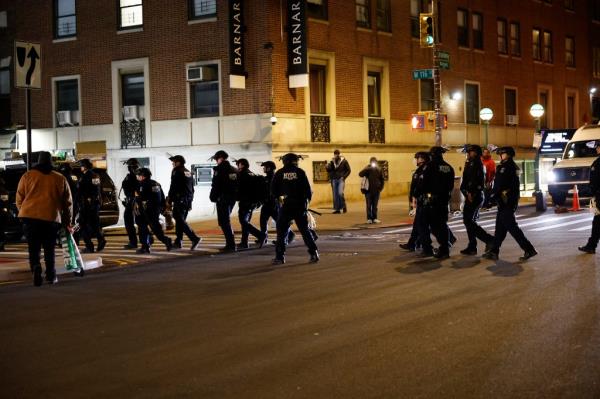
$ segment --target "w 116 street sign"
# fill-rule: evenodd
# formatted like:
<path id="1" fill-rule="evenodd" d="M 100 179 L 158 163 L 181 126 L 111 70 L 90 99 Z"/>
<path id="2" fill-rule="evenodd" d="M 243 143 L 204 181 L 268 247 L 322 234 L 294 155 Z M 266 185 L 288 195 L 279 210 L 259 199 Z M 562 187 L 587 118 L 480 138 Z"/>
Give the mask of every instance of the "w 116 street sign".
<path id="1" fill-rule="evenodd" d="M 426 79 L 433 79 L 433 70 L 431 69 L 419 69 L 417 70 L 413 70 L 413 80 Z"/>
<path id="2" fill-rule="evenodd" d="M 16 41 L 15 44 L 15 88 L 41 89 L 41 46 L 37 43 L 31 43 Z"/>

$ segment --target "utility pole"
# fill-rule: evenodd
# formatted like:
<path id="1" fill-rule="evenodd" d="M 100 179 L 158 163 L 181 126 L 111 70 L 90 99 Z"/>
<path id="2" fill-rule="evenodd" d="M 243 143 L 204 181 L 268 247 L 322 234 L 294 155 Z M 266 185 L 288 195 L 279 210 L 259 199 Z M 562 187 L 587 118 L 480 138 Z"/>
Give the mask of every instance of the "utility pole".
<path id="1" fill-rule="evenodd" d="M 442 123 L 441 115 L 442 117 L 441 108 L 441 84 L 439 63 L 438 50 L 438 39 L 439 35 L 435 26 L 437 23 L 437 11 L 435 5 L 435 0 L 432 0 L 431 7 L 433 19 L 434 31 L 434 39 L 432 48 L 433 56 L 433 72 L 434 94 L 435 131 L 435 146 L 442 146 Z"/>

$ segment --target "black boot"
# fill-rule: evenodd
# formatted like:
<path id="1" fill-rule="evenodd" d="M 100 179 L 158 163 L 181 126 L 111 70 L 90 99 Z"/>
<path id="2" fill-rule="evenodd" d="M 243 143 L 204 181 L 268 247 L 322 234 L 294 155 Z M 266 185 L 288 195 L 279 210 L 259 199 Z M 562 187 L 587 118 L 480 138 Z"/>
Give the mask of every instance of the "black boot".
<path id="1" fill-rule="evenodd" d="M 524 255 L 519 258 L 520 261 L 524 261 L 538 254 L 538 252 L 533 248 L 530 249 L 524 252 Z"/>
<path id="2" fill-rule="evenodd" d="M 468 247 L 460 251 L 461 254 L 466 255 L 475 255 L 477 254 L 477 250 L 476 247 Z"/>
<path id="3" fill-rule="evenodd" d="M 309 263 L 316 263 L 318 262 L 320 258 L 319 257 L 318 251 L 313 251 L 315 252 L 310 254 L 310 258 Z"/>
<path id="4" fill-rule="evenodd" d="M 595 248 L 590 247 L 587 245 L 583 246 L 578 247 L 578 250 L 584 252 L 588 254 L 595 254 Z"/>

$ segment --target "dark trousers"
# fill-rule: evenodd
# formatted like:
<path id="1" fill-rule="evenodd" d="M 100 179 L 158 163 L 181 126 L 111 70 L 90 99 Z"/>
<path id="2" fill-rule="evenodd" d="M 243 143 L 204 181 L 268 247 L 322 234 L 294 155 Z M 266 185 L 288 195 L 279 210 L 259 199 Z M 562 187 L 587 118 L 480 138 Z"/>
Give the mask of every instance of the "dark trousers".
<path id="1" fill-rule="evenodd" d="M 498 254 L 503 241 L 509 232 L 521 248 L 525 251 L 529 251 L 534 250 L 534 248 L 530 241 L 526 238 L 524 234 L 517 224 L 515 216 L 515 210 L 508 208 L 498 209 L 496 220 L 495 232 L 492 251 Z"/>
<path id="2" fill-rule="evenodd" d="M 124 217 L 124 221 L 130 245 L 136 247 L 138 243 L 136 230 L 135 223 L 135 219 L 133 209 L 133 200 L 125 202 Z"/>
<path id="3" fill-rule="evenodd" d="M 24 232 L 28 242 L 29 262 L 32 273 L 35 267 L 41 266 L 40 257 L 42 247 L 44 250 L 44 258 L 46 269 L 46 277 L 49 281 L 55 277 L 55 246 L 60 225 L 56 223 L 34 219 L 22 219 Z"/>
<path id="4" fill-rule="evenodd" d="M 369 220 L 373 220 L 377 219 L 378 209 L 378 204 L 380 193 L 377 189 L 373 191 L 370 191 L 365 194 L 366 201 L 367 219 Z"/>
<path id="5" fill-rule="evenodd" d="M 238 217 L 241 227 L 241 244 L 247 244 L 250 233 L 259 240 L 261 237 L 261 231 L 251 224 L 251 220 L 253 213 L 254 209 L 252 206 L 245 204 L 239 204 L 238 213 Z"/>
<path id="6" fill-rule="evenodd" d="M 486 188 L 485 191 L 485 196 L 483 206 L 485 208 L 489 208 L 495 205 L 495 201 L 492 197 L 492 189 L 490 188 Z"/>
<path id="7" fill-rule="evenodd" d="M 281 209 L 277 222 L 277 231 L 276 254 L 276 259 L 283 259 L 284 257 L 287 243 L 287 239 L 290 229 L 291 222 L 294 221 L 302 236 L 304 242 L 307 247 L 310 254 L 314 254 L 318 249 L 316 245 L 312 234 L 308 227 L 307 210 L 302 208 L 287 207 L 284 205 Z"/>
<path id="8" fill-rule="evenodd" d="M 477 238 L 485 243 L 490 243 L 495 238 L 489 234 L 476 223 L 479 217 L 479 210 L 483 202 L 483 196 L 475 196 L 472 202 L 466 201 L 463 210 L 463 221 L 466 228 L 469 242 L 468 248 L 473 249 L 477 249 Z"/>
<path id="9" fill-rule="evenodd" d="M 598 243 L 600 240 L 600 215 L 594 215 L 594 217 L 592 223 L 592 229 L 590 238 L 588 240 L 586 247 L 594 249 L 597 247 Z"/>
<path id="10" fill-rule="evenodd" d="M 277 221 L 280 209 L 279 205 L 271 203 L 266 203 L 261 207 L 260 218 L 260 231 L 265 239 L 266 240 L 268 236 L 268 221 L 271 217 L 276 223 Z M 287 242 L 291 241 L 295 235 L 290 227 L 287 239 Z"/>
<path id="11" fill-rule="evenodd" d="M 186 204 L 179 204 L 175 203 L 177 204 L 173 204 L 173 219 L 175 220 L 176 240 L 180 242 L 182 241 L 184 233 L 191 241 L 195 241 L 199 239 L 195 232 L 191 229 L 186 220 L 189 210 L 189 206 Z"/>
<path id="12" fill-rule="evenodd" d="M 235 242 L 233 230 L 231 225 L 230 216 L 233 209 L 235 203 L 233 202 L 219 200 L 216 204 L 217 213 L 218 219 L 218 223 L 222 230 L 225 237 L 226 242 L 226 246 L 230 248 L 235 248 Z"/>
<path id="13" fill-rule="evenodd" d="M 414 218 L 413 226 L 416 226 L 418 241 L 420 244 L 423 252 L 432 252 L 432 245 L 430 225 L 429 224 L 426 215 L 425 206 L 419 205 L 416 209 L 415 220 Z"/>
<path id="14" fill-rule="evenodd" d="M 432 232 L 439 244 L 439 251 L 443 253 L 449 253 L 449 247 L 450 231 L 447 224 L 448 216 L 448 207 L 447 204 L 444 206 L 435 206 L 426 208 L 427 219 Z"/>
<path id="15" fill-rule="evenodd" d="M 81 236 L 85 243 L 87 249 L 95 249 L 91 238 L 95 236 L 99 242 L 104 240 L 102 229 L 100 226 L 99 206 L 80 206 L 79 221 Z"/>
<path id="16" fill-rule="evenodd" d="M 143 248 L 150 248 L 150 240 L 151 242 L 150 229 L 158 239 L 166 245 L 169 241 L 169 238 L 165 235 L 160 222 L 159 216 L 160 214 L 158 210 L 150 209 L 141 210 L 140 215 L 136 217 L 136 222 L 138 226 L 139 236 L 139 240 Z"/>

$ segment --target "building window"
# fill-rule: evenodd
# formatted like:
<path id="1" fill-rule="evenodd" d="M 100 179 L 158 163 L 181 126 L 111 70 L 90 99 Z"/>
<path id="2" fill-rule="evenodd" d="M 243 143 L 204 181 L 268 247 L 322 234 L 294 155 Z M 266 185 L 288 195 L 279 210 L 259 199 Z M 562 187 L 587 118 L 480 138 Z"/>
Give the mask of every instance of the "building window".
<path id="1" fill-rule="evenodd" d="M 479 124 L 479 84 L 471 84 L 467 83 L 465 87 L 465 100 L 466 124 Z"/>
<path id="2" fill-rule="evenodd" d="M 368 117 L 381 117 L 381 74 L 378 72 L 368 72 L 367 80 L 368 100 Z"/>
<path id="3" fill-rule="evenodd" d="M 461 9 L 457 9 L 457 27 L 458 41 L 458 45 L 462 47 L 470 47 L 469 42 L 468 18 L 468 11 Z"/>
<path id="4" fill-rule="evenodd" d="M 67 80 L 59 80 L 55 82 L 56 104 L 56 126 L 68 126 L 79 125 L 79 108 L 78 79 L 69 79 Z"/>
<path id="5" fill-rule="evenodd" d="M 592 74 L 594 78 L 599 79 L 600 77 L 600 48 L 595 46 L 592 50 L 592 57 L 593 55 L 592 64 Z"/>
<path id="6" fill-rule="evenodd" d="M 548 63 L 552 63 L 553 61 L 553 54 L 552 37 L 552 33 L 548 31 L 544 31 L 543 42 L 543 61 Z"/>
<path id="7" fill-rule="evenodd" d="M 505 105 L 506 125 L 515 125 L 518 123 L 517 116 L 517 90 L 510 88 L 505 88 L 504 96 L 505 100 Z"/>
<path id="8" fill-rule="evenodd" d="M 194 181 L 194 185 L 199 186 L 207 186 L 211 184 L 213 175 L 213 169 L 214 165 L 208 164 L 191 164 L 191 171 L 193 175 Z"/>
<path id="9" fill-rule="evenodd" d="M 416 38 L 420 38 L 420 13 L 430 13 L 431 11 L 430 0 L 410 0 L 410 13 L 411 33 L 412 37 Z"/>
<path id="10" fill-rule="evenodd" d="M 327 114 L 326 105 L 326 67 L 321 65 L 310 65 L 309 77 L 310 91 L 310 108 L 311 114 Z"/>
<path id="11" fill-rule="evenodd" d="M 307 16 L 311 18 L 326 20 L 328 19 L 327 0 L 307 0 Z"/>
<path id="12" fill-rule="evenodd" d="M 133 73 L 131 74 L 125 74 L 121 75 L 122 91 L 122 104 L 125 108 L 125 106 L 142 106 L 145 104 L 144 93 L 144 73 Z"/>
<path id="13" fill-rule="evenodd" d="M 507 41 L 507 24 L 506 20 L 502 19 L 498 19 L 497 22 L 498 47 L 498 52 L 502 54 L 507 54 L 508 52 Z"/>
<path id="14" fill-rule="evenodd" d="M 433 111 L 435 102 L 434 89 L 434 84 L 433 79 L 419 79 L 420 85 L 420 111 Z"/>
<path id="15" fill-rule="evenodd" d="M 564 5 L 567 10 L 574 11 L 575 7 L 574 4 L 574 0 L 565 0 L 564 3 Z"/>
<path id="16" fill-rule="evenodd" d="M 188 67 L 188 75 L 190 98 L 190 116 L 193 118 L 216 116 L 220 115 L 219 73 L 218 65 L 212 63 L 211 65 L 193 66 Z"/>
<path id="17" fill-rule="evenodd" d="M 11 86 L 10 83 L 10 69 L 8 68 L 4 68 L 0 69 L 0 95 L 9 95 Z"/>
<path id="18" fill-rule="evenodd" d="M 472 20 L 473 42 L 473 48 L 476 49 L 483 50 L 484 46 L 483 37 L 483 16 L 478 13 L 472 13 Z"/>
<path id="19" fill-rule="evenodd" d="M 356 23 L 358 27 L 366 28 L 371 29 L 370 12 L 370 0 L 355 0 L 356 14 Z"/>
<path id="20" fill-rule="evenodd" d="M 566 128 L 576 128 L 575 113 L 576 99 L 574 94 L 569 94 L 567 95 L 566 104 L 567 109 L 566 112 L 566 120 L 567 124 Z"/>
<path id="21" fill-rule="evenodd" d="M 189 0 L 188 8 L 189 10 L 189 19 L 199 19 L 215 17 L 217 16 L 216 0 Z"/>
<path id="22" fill-rule="evenodd" d="M 575 47 L 574 38 L 572 37 L 568 37 L 568 35 L 565 39 L 565 62 L 567 67 L 575 67 Z"/>
<path id="23" fill-rule="evenodd" d="M 532 45 L 533 59 L 541 61 L 542 57 L 541 56 L 541 33 L 540 29 L 534 28 L 532 31 Z"/>
<path id="24" fill-rule="evenodd" d="M 119 10 L 118 14 L 119 18 L 119 29 L 128 29 L 135 28 L 143 26 L 143 11 L 142 0 L 119 0 Z"/>
<path id="25" fill-rule="evenodd" d="M 377 0 L 377 15 L 376 13 L 377 21 L 377 28 L 379 31 L 390 32 L 392 31 L 391 24 L 391 11 L 390 0 Z"/>
<path id="26" fill-rule="evenodd" d="M 55 17 L 54 22 L 54 38 L 61 38 L 72 37 L 76 35 L 76 19 L 75 0 L 55 0 L 54 5 L 54 13 Z"/>
<path id="27" fill-rule="evenodd" d="M 512 56 L 521 57 L 520 34 L 520 27 L 519 23 L 515 22 L 511 22 L 510 27 L 510 50 Z"/>

